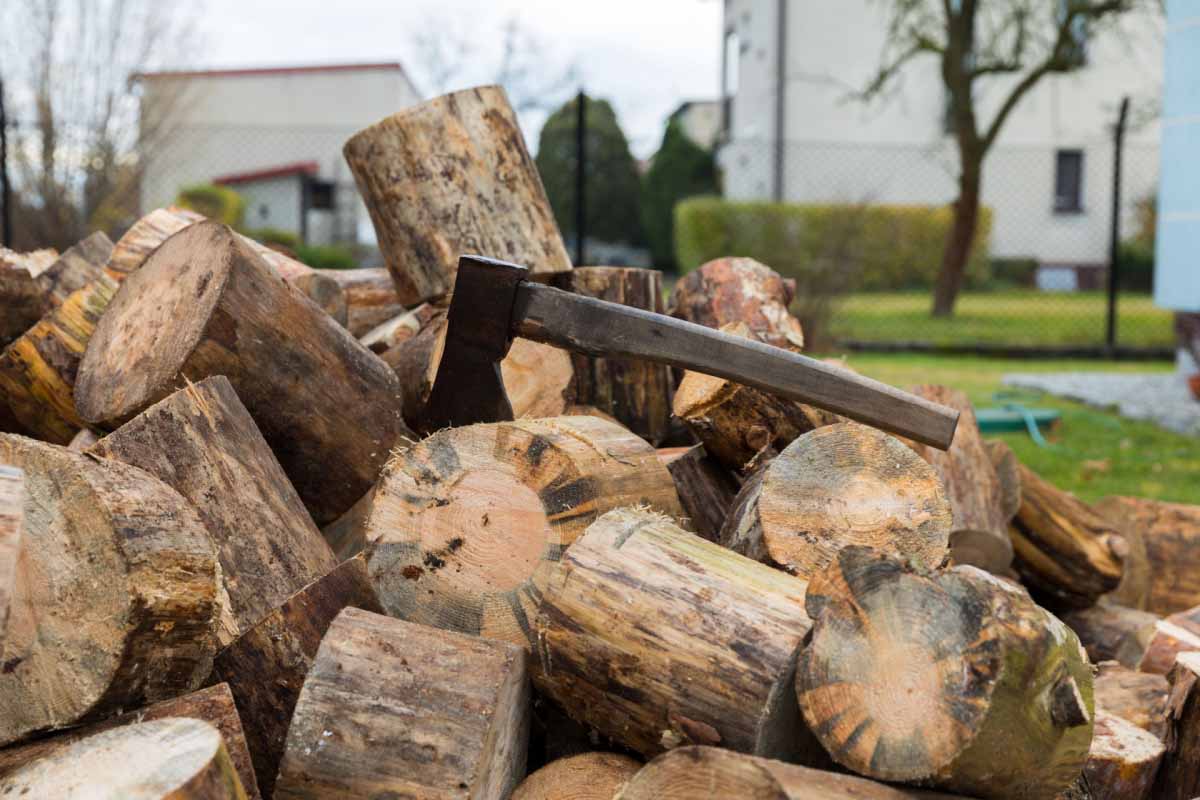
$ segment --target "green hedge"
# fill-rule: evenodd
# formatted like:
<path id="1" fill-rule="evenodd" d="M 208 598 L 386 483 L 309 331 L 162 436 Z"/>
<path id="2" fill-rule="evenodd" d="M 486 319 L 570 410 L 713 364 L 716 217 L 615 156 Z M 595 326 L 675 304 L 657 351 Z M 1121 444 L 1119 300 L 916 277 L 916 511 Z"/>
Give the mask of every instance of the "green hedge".
<path id="1" fill-rule="evenodd" d="M 242 197 L 234 190 L 225 186 L 209 184 L 201 184 L 182 188 L 175 201 L 175 205 L 191 210 L 236 229 L 240 229 L 244 218 L 245 203 Z"/>
<path id="2" fill-rule="evenodd" d="M 676 206 L 675 239 L 676 255 L 681 271 L 686 272 L 721 256 L 748 256 L 765 263 L 787 277 L 803 278 L 811 269 L 840 271 L 849 290 L 884 290 L 929 288 L 936 278 L 953 213 L 949 206 L 812 205 L 727 201 L 713 196 L 687 199 Z M 991 211 L 985 208 L 981 209 L 979 230 L 968 266 L 967 285 L 981 285 L 989 280 L 988 248 L 991 228 Z"/>

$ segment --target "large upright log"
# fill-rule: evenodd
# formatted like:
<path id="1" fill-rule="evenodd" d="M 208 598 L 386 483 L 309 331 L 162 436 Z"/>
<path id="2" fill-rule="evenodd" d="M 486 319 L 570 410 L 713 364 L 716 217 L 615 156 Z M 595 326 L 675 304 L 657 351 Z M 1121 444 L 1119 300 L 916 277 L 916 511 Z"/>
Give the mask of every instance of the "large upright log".
<path id="1" fill-rule="evenodd" d="M 452 287 L 460 254 L 475 253 L 522 264 L 535 272 L 557 272 L 572 268 L 533 159 L 529 156 L 516 117 L 501 86 L 483 86 L 444 95 L 403 110 L 355 134 L 344 146 L 344 154 L 372 219 L 383 256 L 394 281 L 400 303 L 409 307 L 449 292 Z"/>
<path id="2" fill-rule="evenodd" d="M 795 295 L 795 283 L 785 280 L 771 268 L 750 258 L 727 257 L 710 261 L 686 275 L 675 284 L 670 301 L 670 312 L 673 316 L 713 328 L 739 322 L 745 323 L 758 338 L 771 345 L 796 350 L 805 344 L 800 322 L 787 311 Z"/>
<path id="3" fill-rule="evenodd" d="M 95 424 L 120 425 L 189 381 L 219 374 L 227 376 L 317 523 L 335 520 L 370 488 L 394 445 L 410 433 L 402 421 L 400 388 L 395 374 L 324 313 L 293 291 L 230 228 L 203 221 L 187 227 L 162 244 L 139 270 L 130 275 L 97 327 L 79 371 L 75 401 L 81 417 Z"/>
<path id="4" fill-rule="evenodd" d="M 274 796 L 276 800 L 375 800 L 394 797 L 506 800 L 524 773 L 530 701 L 525 651 L 513 645 L 433 629 L 356 609 L 345 609 L 330 626 L 305 681 L 291 722 Z"/>
<path id="5" fill-rule="evenodd" d="M 35 280 L 43 292 L 50 306 L 56 307 L 62 304 L 72 293 L 98 280 L 102 275 L 114 248 L 113 244 L 104 233 L 97 231 L 67 250 L 43 271 L 35 274 Z"/>
<path id="6" fill-rule="evenodd" d="M 811 625 L 803 607 L 805 582 L 756 563 L 684 531 L 659 514 L 633 509 L 617 509 L 600 518 L 564 553 L 560 564 L 540 584 L 542 599 L 537 611 L 535 685 L 576 719 L 647 757 L 684 744 L 708 744 L 763 756 L 822 761 L 823 756 L 800 719 L 792 688 L 796 655 Z"/>
<path id="7" fill-rule="evenodd" d="M 98 442 L 89 452 L 143 469 L 175 489 L 196 507 L 218 550 L 233 628 L 218 630 L 218 642 L 222 647 L 247 631 L 299 589 L 333 569 L 338 562 L 226 377 L 219 375 L 190 384 L 168 396 Z"/>
<path id="8" fill-rule="evenodd" d="M 191 691 L 207 676 L 212 659 L 214 617 L 218 607 L 219 568 L 213 545 L 196 511 L 175 491 L 147 473 L 124 464 L 90 458 L 68 450 L 11 435 L 0 435 L 0 462 L 22 468 L 26 479 L 25 530 L 7 633 L 0 654 L 0 745 L 13 742 L 32 732 L 57 728 Z"/>
<path id="9" fill-rule="evenodd" d="M 642 765 L 633 759 L 619 754 L 600 752 L 589 752 L 554 761 L 526 777 L 512 794 L 510 800 L 612 800 L 617 790 L 636 774 Z"/>
<path id="10" fill-rule="evenodd" d="M 376 486 L 363 528 L 370 573 L 389 614 L 416 622 L 532 646 L 534 635 L 531 623 L 537 604 L 537 583 L 592 521 L 611 508 L 642 505 L 678 517 L 681 513 L 672 478 L 648 443 L 616 424 L 591 417 L 564 417 L 469 426 L 444 430 L 398 454 Z"/>
<path id="11" fill-rule="evenodd" d="M 395 287 L 387 268 L 373 268 L 341 269 L 317 269 L 317 273 L 334 281 L 342 288 L 347 308 L 346 327 L 354 337 L 360 338 L 377 326 L 403 313 L 405 309 L 396 293 Z"/>
<path id="12" fill-rule="evenodd" d="M 1190 505 L 1130 497 L 1108 497 L 1094 506 L 1100 514 L 1118 526 L 1131 540 L 1129 569 L 1143 574 L 1142 592 L 1123 584 L 1117 591 L 1122 592 L 1121 601 L 1160 615 L 1166 615 L 1184 611 L 1200 604 L 1200 572 L 1193 567 L 1200 557 L 1200 505 Z"/>
<path id="13" fill-rule="evenodd" d="M 1092 670 L 1076 637 L 1062 623 L 1034 603 L 1023 589 L 969 565 L 929 574 L 867 548 L 843 548 L 830 568 L 812 579 L 806 601 L 814 626 L 811 640 L 799 658 L 796 686 L 804 718 L 835 761 L 856 772 L 880 780 L 919 782 L 982 798 L 1051 798 L 1074 782 L 1085 762 L 1092 736 L 1094 711 Z"/>
<path id="14" fill-rule="evenodd" d="M 21 469 L 0 464 L 0 642 L 4 642 L 17 573 L 17 568 L 24 528 L 25 478 Z"/>
<path id="15" fill-rule="evenodd" d="M 1164 742 L 1166 750 L 1157 776 L 1153 794 L 1155 800 L 1191 800 L 1200 794 L 1200 653 L 1187 652 L 1179 655 L 1168 677 L 1170 688 L 1167 701 L 1167 732 Z"/>

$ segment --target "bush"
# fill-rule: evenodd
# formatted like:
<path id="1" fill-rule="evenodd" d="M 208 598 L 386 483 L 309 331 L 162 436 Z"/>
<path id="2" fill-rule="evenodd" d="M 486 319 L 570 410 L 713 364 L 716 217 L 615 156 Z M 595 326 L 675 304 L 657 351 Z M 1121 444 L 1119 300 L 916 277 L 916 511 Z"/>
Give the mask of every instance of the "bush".
<path id="1" fill-rule="evenodd" d="M 305 245 L 299 244 L 293 248 L 297 259 L 311 267 L 325 269 L 352 269 L 358 266 L 354 253 L 348 247 L 337 245 Z"/>
<path id="2" fill-rule="evenodd" d="M 642 224 L 656 267 L 674 271 L 676 267 L 674 253 L 674 207 L 680 201 L 691 196 L 711 194 L 717 190 L 717 169 L 712 153 L 701 148 L 690 139 L 677 121 L 671 120 L 668 124 L 661 147 L 655 155 L 651 167 L 642 179 L 641 210 Z"/>
<path id="3" fill-rule="evenodd" d="M 228 187 L 210 184 L 201 184 L 183 188 L 179 193 L 175 201 L 175 205 L 191 210 L 236 229 L 240 229 L 244 216 L 245 204 L 243 198 L 234 190 Z"/>
<path id="4" fill-rule="evenodd" d="M 1137 292 L 1151 292 L 1153 288 L 1155 261 L 1154 245 L 1139 237 L 1122 243 L 1119 253 L 1120 262 L 1118 277 L 1119 288 L 1126 291 Z"/>
<path id="5" fill-rule="evenodd" d="M 266 245 L 278 245 L 293 251 L 300 247 L 301 243 L 298 235 L 292 232 L 275 228 L 268 227 L 244 231 L 246 235 Z"/>
<path id="6" fill-rule="evenodd" d="M 1036 274 L 1039 264 L 1037 260 L 1032 258 L 996 258 L 991 261 L 991 273 L 993 281 L 998 287 L 1033 287 L 1036 282 Z"/>

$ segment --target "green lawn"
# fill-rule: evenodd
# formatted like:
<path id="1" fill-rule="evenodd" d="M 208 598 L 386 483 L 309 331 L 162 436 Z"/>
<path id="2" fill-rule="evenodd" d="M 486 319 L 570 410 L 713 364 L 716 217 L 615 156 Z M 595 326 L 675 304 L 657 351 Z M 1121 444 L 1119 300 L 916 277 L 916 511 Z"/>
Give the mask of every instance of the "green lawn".
<path id="1" fill-rule="evenodd" d="M 1025 434 L 1002 434 L 1021 461 L 1052 482 L 1089 502 L 1109 494 L 1125 494 L 1200 505 L 1200 439 L 1174 434 L 1149 423 L 1126 420 L 1115 414 L 1050 396 L 1022 393 L 1018 401 L 1062 411 L 1060 427 L 1048 436 L 1051 447 L 1041 448 Z M 1011 401 L 993 397 L 1006 389 L 999 381 L 1006 372 L 1063 371 L 1160 371 L 1170 369 L 1168 364 L 1137 364 L 1063 360 L 1032 361 L 943 356 L 850 354 L 846 362 L 863 374 L 904 388 L 921 383 L 942 383 L 966 391 L 977 408 Z"/>

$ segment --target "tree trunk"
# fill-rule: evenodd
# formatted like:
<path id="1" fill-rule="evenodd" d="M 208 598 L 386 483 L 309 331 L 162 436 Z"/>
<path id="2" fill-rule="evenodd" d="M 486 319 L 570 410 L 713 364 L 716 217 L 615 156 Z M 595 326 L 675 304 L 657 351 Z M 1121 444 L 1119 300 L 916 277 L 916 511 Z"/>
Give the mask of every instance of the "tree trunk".
<path id="1" fill-rule="evenodd" d="M 1168 681 L 1164 676 L 1135 671 L 1113 661 L 1105 661 L 1097 664 L 1094 685 L 1096 709 L 1121 718 L 1150 733 L 1161 740 L 1166 736 L 1166 702 L 1169 689 Z"/>
<path id="2" fill-rule="evenodd" d="M 590 752 L 557 760 L 531 774 L 523 780 L 511 796 L 510 800 L 612 800 L 617 791 L 638 772 L 642 765 L 630 757 L 612 753 Z"/>
<path id="3" fill-rule="evenodd" d="M 1156 780 L 1153 795 L 1156 800 L 1190 800 L 1200 794 L 1200 653 L 1182 653 L 1168 676 L 1170 687 L 1167 703 L 1167 732 L 1164 744 L 1166 749 Z"/>
<path id="4" fill-rule="evenodd" d="M 1092 743 L 1083 773 L 1092 800 L 1147 800 L 1164 752 L 1163 744 L 1155 736 L 1120 718 L 1103 712 L 1098 709 Z"/>
<path id="5" fill-rule="evenodd" d="M 1079 637 L 1093 663 L 1114 660 L 1131 669 L 1137 668 L 1155 632 L 1159 617 L 1150 613 L 1102 601 L 1088 608 L 1068 610 L 1060 617 Z"/>
<path id="6" fill-rule="evenodd" d="M 358 800 L 392 797 L 505 800 L 524 774 L 530 701 L 525 651 L 513 645 L 434 629 L 351 608 L 340 613 L 325 635 L 296 704 L 276 785 L 275 800 Z"/>
<path id="7" fill-rule="evenodd" d="M 392 447 L 410 434 L 401 417 L 401 388 L 394 373 L 325 314 L 289 288 L 243 240 L 223 225 L 203 221 L 169 238 L 126 282 L 97 327 L 78 375 L 76 405 L 82 418 L 96 424 L 119 425 L 190 381 L 222 373 L 227 377 L 314 518 L 320 524 L 335 520 L 371 488 Z"/>
<path id="8" fill-rule="evenodd" d="M 502 87 L 483 86 L 444 95 L 403 110 L 355 134 L 344 146 L 344 155 L 372 219 L 382 252 L 402 305 L 413 306 L 444 294 L 452 288 L 459 256 L 467 252 L 499 258 L 529 267 L 534 272 L 558 272 L 572 268 L 534 162 L 529 156 L 514 113 Z"/>
<path id="9" fill-rule="evenodd" d="M 1086 759 L 1093 728 L 1093 676 L 1079 642 L 1066 626 L 1034 603 L 1023 589 L 975 568 L 963 565 L 935 573 L 920 572 L 865 547 L 844 548 L 830 568 L 812 579 L 805 602 L 814 622 L 812 637 L 798 662 L 796 686 L 805 720 L 837 762 L 854 771 L 879 780 L 918 782 L 982 798 L 1052 798 L 1076 779 Z"/>
<path id="10" fill-rule="evenodd" d="M 682 512 L 671 477 L 648 443 L 619 426 L 590 417 L 561 417 L 445 429 L 399 454 L 376 486 L 364 527 L 369 570 L 387 613 L 410 621 L 532 646 L 534 633 L 531 624 L 538 596 L 536 583 L 558 561 L 562 553 L 598 516 L 613 508 L 644 505 L 677 518 Z"/>
<path id="11" fill-rule="evenodd" d="M 1129 497 L 1108 497 L 1096 504 L 1097 511 L 1115 524 L 1131 540 L 1130 553 L 1133 563 L 1128 566 L 1141 577 L 1140 583 L 1119 588 L 1130 603 L 1142 599 L 1141 607 L 1156 614 L 1165 615 L 1184 611 L 1200 604 L 1200 570 L 1193 568 L 1200 555 L 1200 505 L 1189 505 Z"/>
<path id="12" fill-rule="evenodd" d="M 147 473 L 117 462 L 97 460 L 57 447 L 10 435 L 0 435 L 0 461 L 25 471 L 25 528 L 7 633 L 0 657 L 0 744 L 11 743 L 35 731 L 50 730 L 191 691 L 205 678 L 212 664 L 214 616 L 218 610 L 219 568 L 214 547 L 198 515 L 179 494 Z"/>
<path id="13" fill-rule="evenodd" d="M 368 577 L 362 557 L 347 560 L 328 574 L 294 594 L 216 656 L 213 666 L 213 678 L 228 684 L 244 717 L 245 735 L 259 785 L 266 796 L 271 797 L 284 748 L 289 723 L 306 675 L 315 658 L 322 639 L 333 620 L 344 608 L 351 607 L 383 613 Z"/>
<path id="14" fill-rule="evenodd" d="M 787 281 L 769 267 L 749 258 L 719 258 L 705 264 L 681 278 L 674 286 L 670 303 L 671 316 L 718 329 L 728 324 L 745 323 L 755 337 L 768 344 L 796 351 L 803 347 L 804 339 L 800 322 L 787 311 L 795 295 L 795 281 Z"/>
<path id="15" fill-rule="evenodd" d="M 1153 634 L 1138 665 L 1138 669 L 1145 672 L 1166 675 L 1174 665 L 1176 657 L 1180 652 L 1200 651 L 1200 605 L 1187 611 L 1176 613 L 1158 621 L 1155 625 Z"/>
<path id="16" fill-rule="evenodd" d="M 563 554 L 561 564 L 540 582 L 542 598 L 537 612 L 535 685 L 576 719 L 647 757 L 684 744 L 708 744 L 759 755 L 823 761 L 823 755 L 801 722 L 792 690 L 796 655 L 811 625 L 802 605 L 806 583 L 757 564 L 684 531 L 659 514 L 633 509 L 617 509 L 600 518 Z"/>
<path id="17" fill-rule="evenodd" d="M 24 532 L 25 476 L 20 468 L 0 465 L 0 642 L 4 641 L 17 575 L 18 564 Z"/>
<path id="18" fill-rule="evenodd" d="M 334 281 L 342 287 L 347 307 L 347 328 L 354 337 L 360 338 L 377 326 L 405 312 L 396 293 L 394 284 L 387 268 L 375 268 L 341 269 L 316 269 L 317 273 Z"/>
<path id="19" fill-rule="evenodd" d="M 745 482 L 721 535 L 721 543 L 739 553 L 808 579 L 824 570 L 841 548 L 851 545 L 870 546 L 929 568 L 940 565 L 947 555 L 952 512 L 941 483 L 933 468 L 896 438 L 854 422 L 821 427 L 798 438 L 763 469 L 758 478 Z"/>
<path id="20" fill-rule="evenodd" d="M 721 529 L 732 508 L 738 492 L 738 483 L 731 474 L 707 456 L 703 445 L 658 450 L 658 457 L 670 473 L 686 517 L 687 527 L 709 541 L 718 542 Z"/>
<path id="21" fill-rule="evenodd" d="M 959 182 L 959 195 L 954 205 L 954 217 L 947 240 L 939 273 L 935 284 L 932 314 L 936 317 L 951 316 L 959 293 L 963 285 L 966 271 L 977 231 L 981 190 L 983 152 L 975 154 L 960 148 L 961 170 Z"/>

